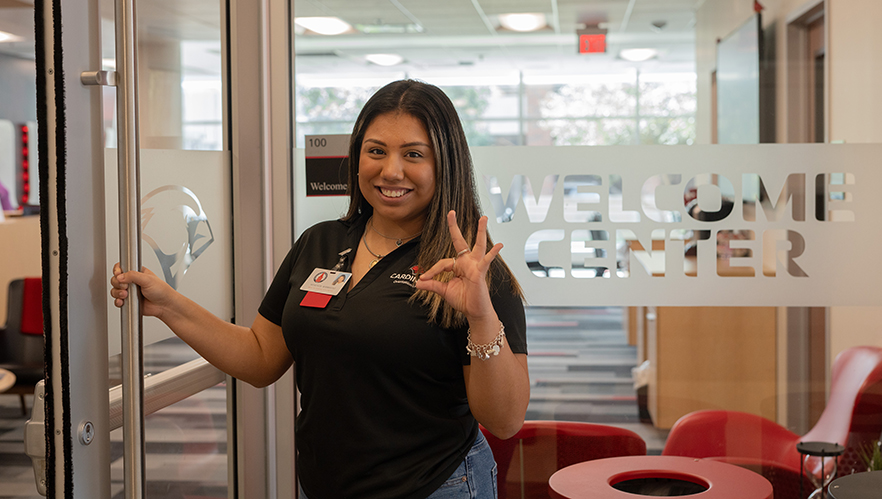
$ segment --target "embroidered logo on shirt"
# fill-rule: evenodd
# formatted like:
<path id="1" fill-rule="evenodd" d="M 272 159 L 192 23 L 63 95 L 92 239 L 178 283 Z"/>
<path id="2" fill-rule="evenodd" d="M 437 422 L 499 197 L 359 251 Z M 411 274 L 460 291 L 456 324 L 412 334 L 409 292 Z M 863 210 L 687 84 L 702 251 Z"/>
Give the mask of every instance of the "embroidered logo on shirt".
<path id="1" fill-rule="evenodd" d="M 419 274 L 421 273 L 418 265 L 415 265 L 410 268 L 410 273 L 394 273 L 390 275 L 390 279 L 392 279 L 394 283 L 404 284 L 408 285 L 413 288 L 415 288 L 415 284 L 418 279 Z"/>

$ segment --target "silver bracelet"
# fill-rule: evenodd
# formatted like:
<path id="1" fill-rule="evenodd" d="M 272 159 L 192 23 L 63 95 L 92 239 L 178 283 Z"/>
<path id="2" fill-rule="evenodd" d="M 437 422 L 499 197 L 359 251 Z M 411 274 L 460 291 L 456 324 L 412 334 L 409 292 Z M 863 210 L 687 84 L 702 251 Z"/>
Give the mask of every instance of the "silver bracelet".
<path id="1" fill-rule="evenodd" d="M 470 327 L 468 332 L 466 349 L 470 356 L 477 357 L 482 360 L 486 360 L 493 356 L 498 355 L 501 350 L 505 336 L 503 323 L 500 320 L 500 329 L 498 334 L 492 342 L 482 345 L 478 345 L 472 342 Z"/>

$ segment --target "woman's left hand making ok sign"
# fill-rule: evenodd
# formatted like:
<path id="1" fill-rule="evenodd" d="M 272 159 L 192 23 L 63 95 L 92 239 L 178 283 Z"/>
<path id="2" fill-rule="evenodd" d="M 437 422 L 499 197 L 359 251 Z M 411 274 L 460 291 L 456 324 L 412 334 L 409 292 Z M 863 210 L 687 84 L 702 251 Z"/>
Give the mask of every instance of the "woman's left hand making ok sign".
<path id="1" fill-rule="evenodd" d="M 455 211 L 450 211 L 447 216 L 449 229 L 454 248 L 458 254 L 452 258 L 442 259 L 421 275 L 416 285 L 418 289 L 431 291 L 438 294 L 455 309 L 465 315 L 470 322 L 483 320 L 496 316 L 490 297 L 486 277 L 491 264 L 501 250 L 503 245 L 499 242 L 487 251 L 487 228 L 488 220 L 485 215 L 479 221 L 474 247 L 470 248 L 458 227 Z M 453 276 L 446 283 L 433 278 L 444 272 L 452 272 Z"/>

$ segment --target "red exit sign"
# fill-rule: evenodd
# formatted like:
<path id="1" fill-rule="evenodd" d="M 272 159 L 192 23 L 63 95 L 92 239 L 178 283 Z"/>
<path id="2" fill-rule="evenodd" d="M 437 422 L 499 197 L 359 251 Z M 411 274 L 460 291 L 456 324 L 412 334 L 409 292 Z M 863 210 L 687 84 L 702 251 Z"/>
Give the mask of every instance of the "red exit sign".
<path id="1" fill-rule="evenodd" d="M 583 29 L 577 31 L 579 47 L 578 48 L 578 53 L 582 54 L 591 53 L 606 53 L 606 40 L 607 30 L 592 26 L 587 28 Z"/>
<path id="2" fill-rule="evenodd" d="M 606 34 L 591 34 L 587 35 L 579 35 L 579 53 L 605 53 L 606 49 Z"/>

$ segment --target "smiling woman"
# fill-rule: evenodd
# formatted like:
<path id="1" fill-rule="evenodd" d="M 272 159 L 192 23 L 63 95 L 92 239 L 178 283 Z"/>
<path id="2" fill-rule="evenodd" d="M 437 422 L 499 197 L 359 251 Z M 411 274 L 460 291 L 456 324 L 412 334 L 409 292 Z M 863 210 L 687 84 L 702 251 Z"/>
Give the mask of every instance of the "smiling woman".
<path id="1" fill-rule="evenodd" d="M 397 81 L 382 88 L 363 106 L 350 141 L 350 209 L 343 219 L 319 223 L 303 233 L 281 265 L 250 328 L 227 324 L 186 298 L 150 272 L 115 272 L 112 294 L 120 306 L 128 296 L 128 283 L 140 285 L 144 314 L 157 316 L 217 368 L 259 387 L 275 382 L 294 363 L 302 403 L 295 427 L 300 485 L 308 498 L 495 498 L 496 482 L 494 459 L 478 423 L 502 439 L 513 435 L 523 424 L 530 391 L 526 357 L 526 328 L 521 289 L 487 233 L 487 218 L 480 215 L 471 159 L 461 124 L 450 100 L 438 87 L 415 81 Z"/>
<path id="2" fill-rule="evenodd" d="M 424 223 L 427 209 L 435 193 L 435 164 L 434 153 L 424 126 L 414 116 L 401 112 L 378 115 L 367 129 L 361 150 L 359 162 L 359 188 L 367 201 L 374 209 L 371 225 L 380 233 L 392 235 L 384 239 L 412 238 L 420 232 Z"/>

